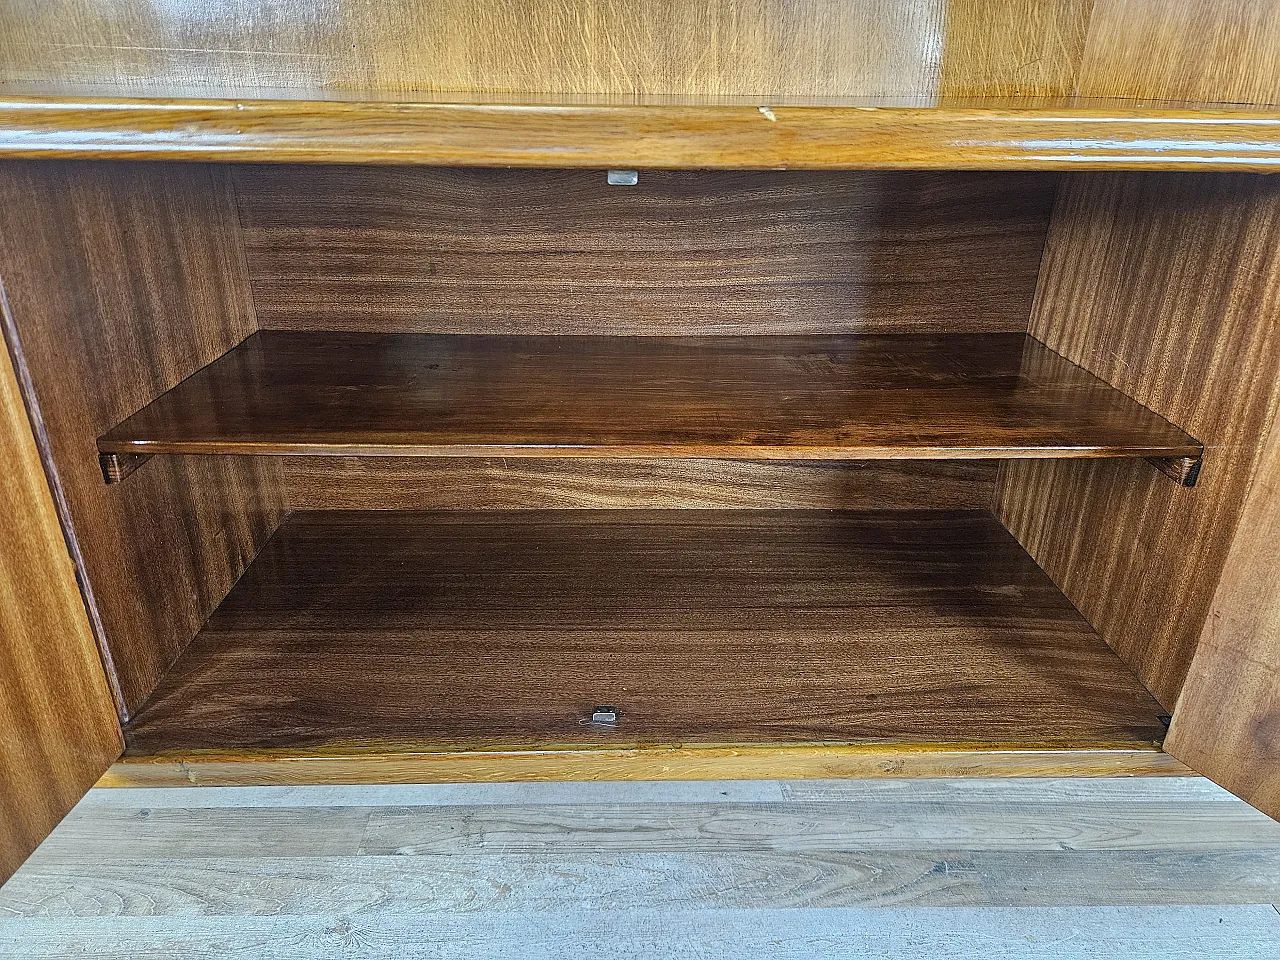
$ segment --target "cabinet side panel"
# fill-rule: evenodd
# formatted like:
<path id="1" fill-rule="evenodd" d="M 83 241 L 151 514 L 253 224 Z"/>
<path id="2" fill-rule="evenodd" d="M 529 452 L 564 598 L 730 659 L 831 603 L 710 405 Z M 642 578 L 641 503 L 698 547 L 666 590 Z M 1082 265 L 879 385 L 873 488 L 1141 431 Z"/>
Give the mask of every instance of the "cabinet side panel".
<path id="1" fill-rule="evenodd" d="M 257 166 L 234 169 L 259 323 L 263 329 L 538 334 L 781 334 L 860 332 L 1023 332 L 1031 304 L 1057 181 L 1051 174 L 642 171 L 635 186 L 609 186 L 604 171 Z"/>
<path id="2" fill-rule="evenodd" d="M 1046 344 L 1180 426 L 1206 445 L 1204 467 L 1196 488 L 1179 487 L 1142 461 L 1013 462 L 1003 465 L 997 486 L 996 513 L 1080 610 L 1167 708 L 1176 702 L 1236 526 L 1280 384 L 1280 181 L 1254 175 L 1108 175 L 1076 176 L 1064 182 L 1049 236 L 1029 332 Z"/>
<path id="3" fill-rule="evenodd" d="M 230 184 L 222 168 L 179 165 L 12 163 L 0 166 L 0 264 L 16 331 L 47 435 L 51 465 L 64 496 L 91 603 L 114 666 L 126 714 L 137 708 L 271 533 L 280 516 L 277 468 L 273 463 L 207 458 L 154 458 L 119 485 L 104 485 L 95 446 L 96 437 L 255 331 L 255 323 Z"/>
<path id="4" fill-rule="evenodd" d="M 0 666 L 0 880 L 1 884 L 121 753 L 122 743 L 116 711 L 20 393 L 8 351 L 0 340 L 0 458 L 5 468 L 0 492 Z"/>
<path id="5" fill-rule="evenodd" d="M 1179 701 L 1165 746 L 1168 752 L 1280 820 L 1280 429 L 1272 426 L 1265 454 L 1252 486 Z"/>

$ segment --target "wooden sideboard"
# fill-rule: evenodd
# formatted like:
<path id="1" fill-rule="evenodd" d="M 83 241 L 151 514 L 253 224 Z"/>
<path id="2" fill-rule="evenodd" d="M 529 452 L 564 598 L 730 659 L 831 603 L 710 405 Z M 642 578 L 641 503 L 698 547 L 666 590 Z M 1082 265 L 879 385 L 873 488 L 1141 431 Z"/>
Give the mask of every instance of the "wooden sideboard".
<path id="1" fill-rule="evenodd" d="M 995 0 L 725 3 L 379 3 L 231 0 L 195 8 L 62 0 L 0 14 L 0 287 L 5 343 L 0 389 L 6 535 L 0 545 L 0 876 L 10 873 L 89 786 L 614 778 L 1176 774 L 1199 771 L 1280 816 L 1280 177 L 1280 14 L 1266 1 Z"/>

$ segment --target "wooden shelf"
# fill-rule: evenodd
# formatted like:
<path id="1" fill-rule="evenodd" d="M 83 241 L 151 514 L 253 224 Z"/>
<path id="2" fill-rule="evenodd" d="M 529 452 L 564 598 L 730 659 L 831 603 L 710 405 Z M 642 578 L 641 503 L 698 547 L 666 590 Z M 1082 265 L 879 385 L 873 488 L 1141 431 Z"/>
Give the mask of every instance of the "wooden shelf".
<path id="1" fill-rule="evenodd" d="M 1032 339 L 1020 334 L 692 337 L 389 335 L 260 332 L 120 424 L 99 440 L 99 451 L 114 458 L 167 454 L 289 455 L 722 457 L 752 459 L 928 459 L 1115 457 L 1198 458 L 1203 448 L 1189 435 Z"/>
<path id="2" fill-rule="evenodd" d="M 729 775 L 742 758 L 772 756 L 782 769 L 823 745 L 905 750 L 1153 751 L 1164 734 L 1160 707 L 1008 533 L 983 511 L 656 511 L 310 512 L 289 517 L 127 728 L 128 761 L 347 757 L 430 751 L 438 762 L 433 777 L 461 777 L 495 751 L 533 751 L 589 776 L 592 756 L 617 765 L 620 751 L 711 750 L 713 774 Z M 618 708 L 615 729 L 581 723 L 598 703 Z"/>
<path id="3" fill-rule="evenodd" d="M 511 166 L 784 169 L 1091 169 L 1275 170 L 1280 164 L 1280 112 L 1244 108 L 1086 100 L 990 101 L 918 106 L 886 105 L 884 101 L 812 101 L 804 104 L 606 101 L 497 103 L 480 101 L 396 102 L 383 99 L 264 99 L 264 90 L 239 99 L 186 96 L 140 98 L 99 88 L 94 96 L 76 92 L 25 92 L 10 86 L 0 98 L 0 158 L 77 158 Z"/>

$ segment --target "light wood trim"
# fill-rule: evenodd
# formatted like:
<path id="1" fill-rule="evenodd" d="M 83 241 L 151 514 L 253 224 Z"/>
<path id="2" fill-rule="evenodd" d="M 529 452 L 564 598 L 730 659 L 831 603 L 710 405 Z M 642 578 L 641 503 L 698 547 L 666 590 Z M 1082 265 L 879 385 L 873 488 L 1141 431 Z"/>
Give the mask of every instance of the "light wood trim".
<path id="1" fill-rule="evenodd" d="M 1169 750 L 1203 774 L 1280 820 L 1280 422 L 1272 424 L 1263 456 L 1248 495 L 1170 728 Z"/>
<path id="2" fill-rule="evenodd" d="M 922 744 L 854 745 L 781 744 L 611 749 L 554 748 L 517 750 L 395 751 L 360 751 L 303 756 L 295 752 L 243 754 L 196 752 L 174 757 L 122 758 L 102 777 L 97 786 L 110 787 L 543 781 L 864 778 L 919 778 L 965 776 L 1035 777 L 1055 776 L 1192 775 L 1192 771 L 1154 745 L 1147 749 L 1098 747 L 1053 749 L 1007 745 L 946 747 Z"/>
<path id="3" fill-rule="evenodd" d="M 363 101 L 12 97 L 0 98 L 0 157 L 138 159 L 517 166 L 760 169 L 1052 169 L 1280 170 L 1280 112 L 1066 107 L 1039 108 L 686 105 L 419 103 Z"/>
<path id="4" fill-rule="evenodd" d="M 79 588 L 5 341 L 0 336 L 0 459 L 6 471 L 0 489 L 0 652 L 0 879 L 2 883 L 81 797 L 124 747 L 115 707 Z M 0 286 L 0 309 L 8 313 L 3 290 Z"/>

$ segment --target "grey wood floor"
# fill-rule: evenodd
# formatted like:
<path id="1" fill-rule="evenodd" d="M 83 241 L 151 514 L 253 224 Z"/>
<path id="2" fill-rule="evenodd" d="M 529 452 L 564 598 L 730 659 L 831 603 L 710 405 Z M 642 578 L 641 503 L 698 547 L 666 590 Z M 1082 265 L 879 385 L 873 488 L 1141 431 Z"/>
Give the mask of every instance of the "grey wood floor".
<path id="1" fill-rule="evenodd" d="M 630 957 L 793 958 L 1266 958 L 1280 955 L 1280 826 L 1202 779 L 1079 779 L 540 784 L 93 790 L 0 893 L 0 956 L 9 957 L 496 958 Z"/>

